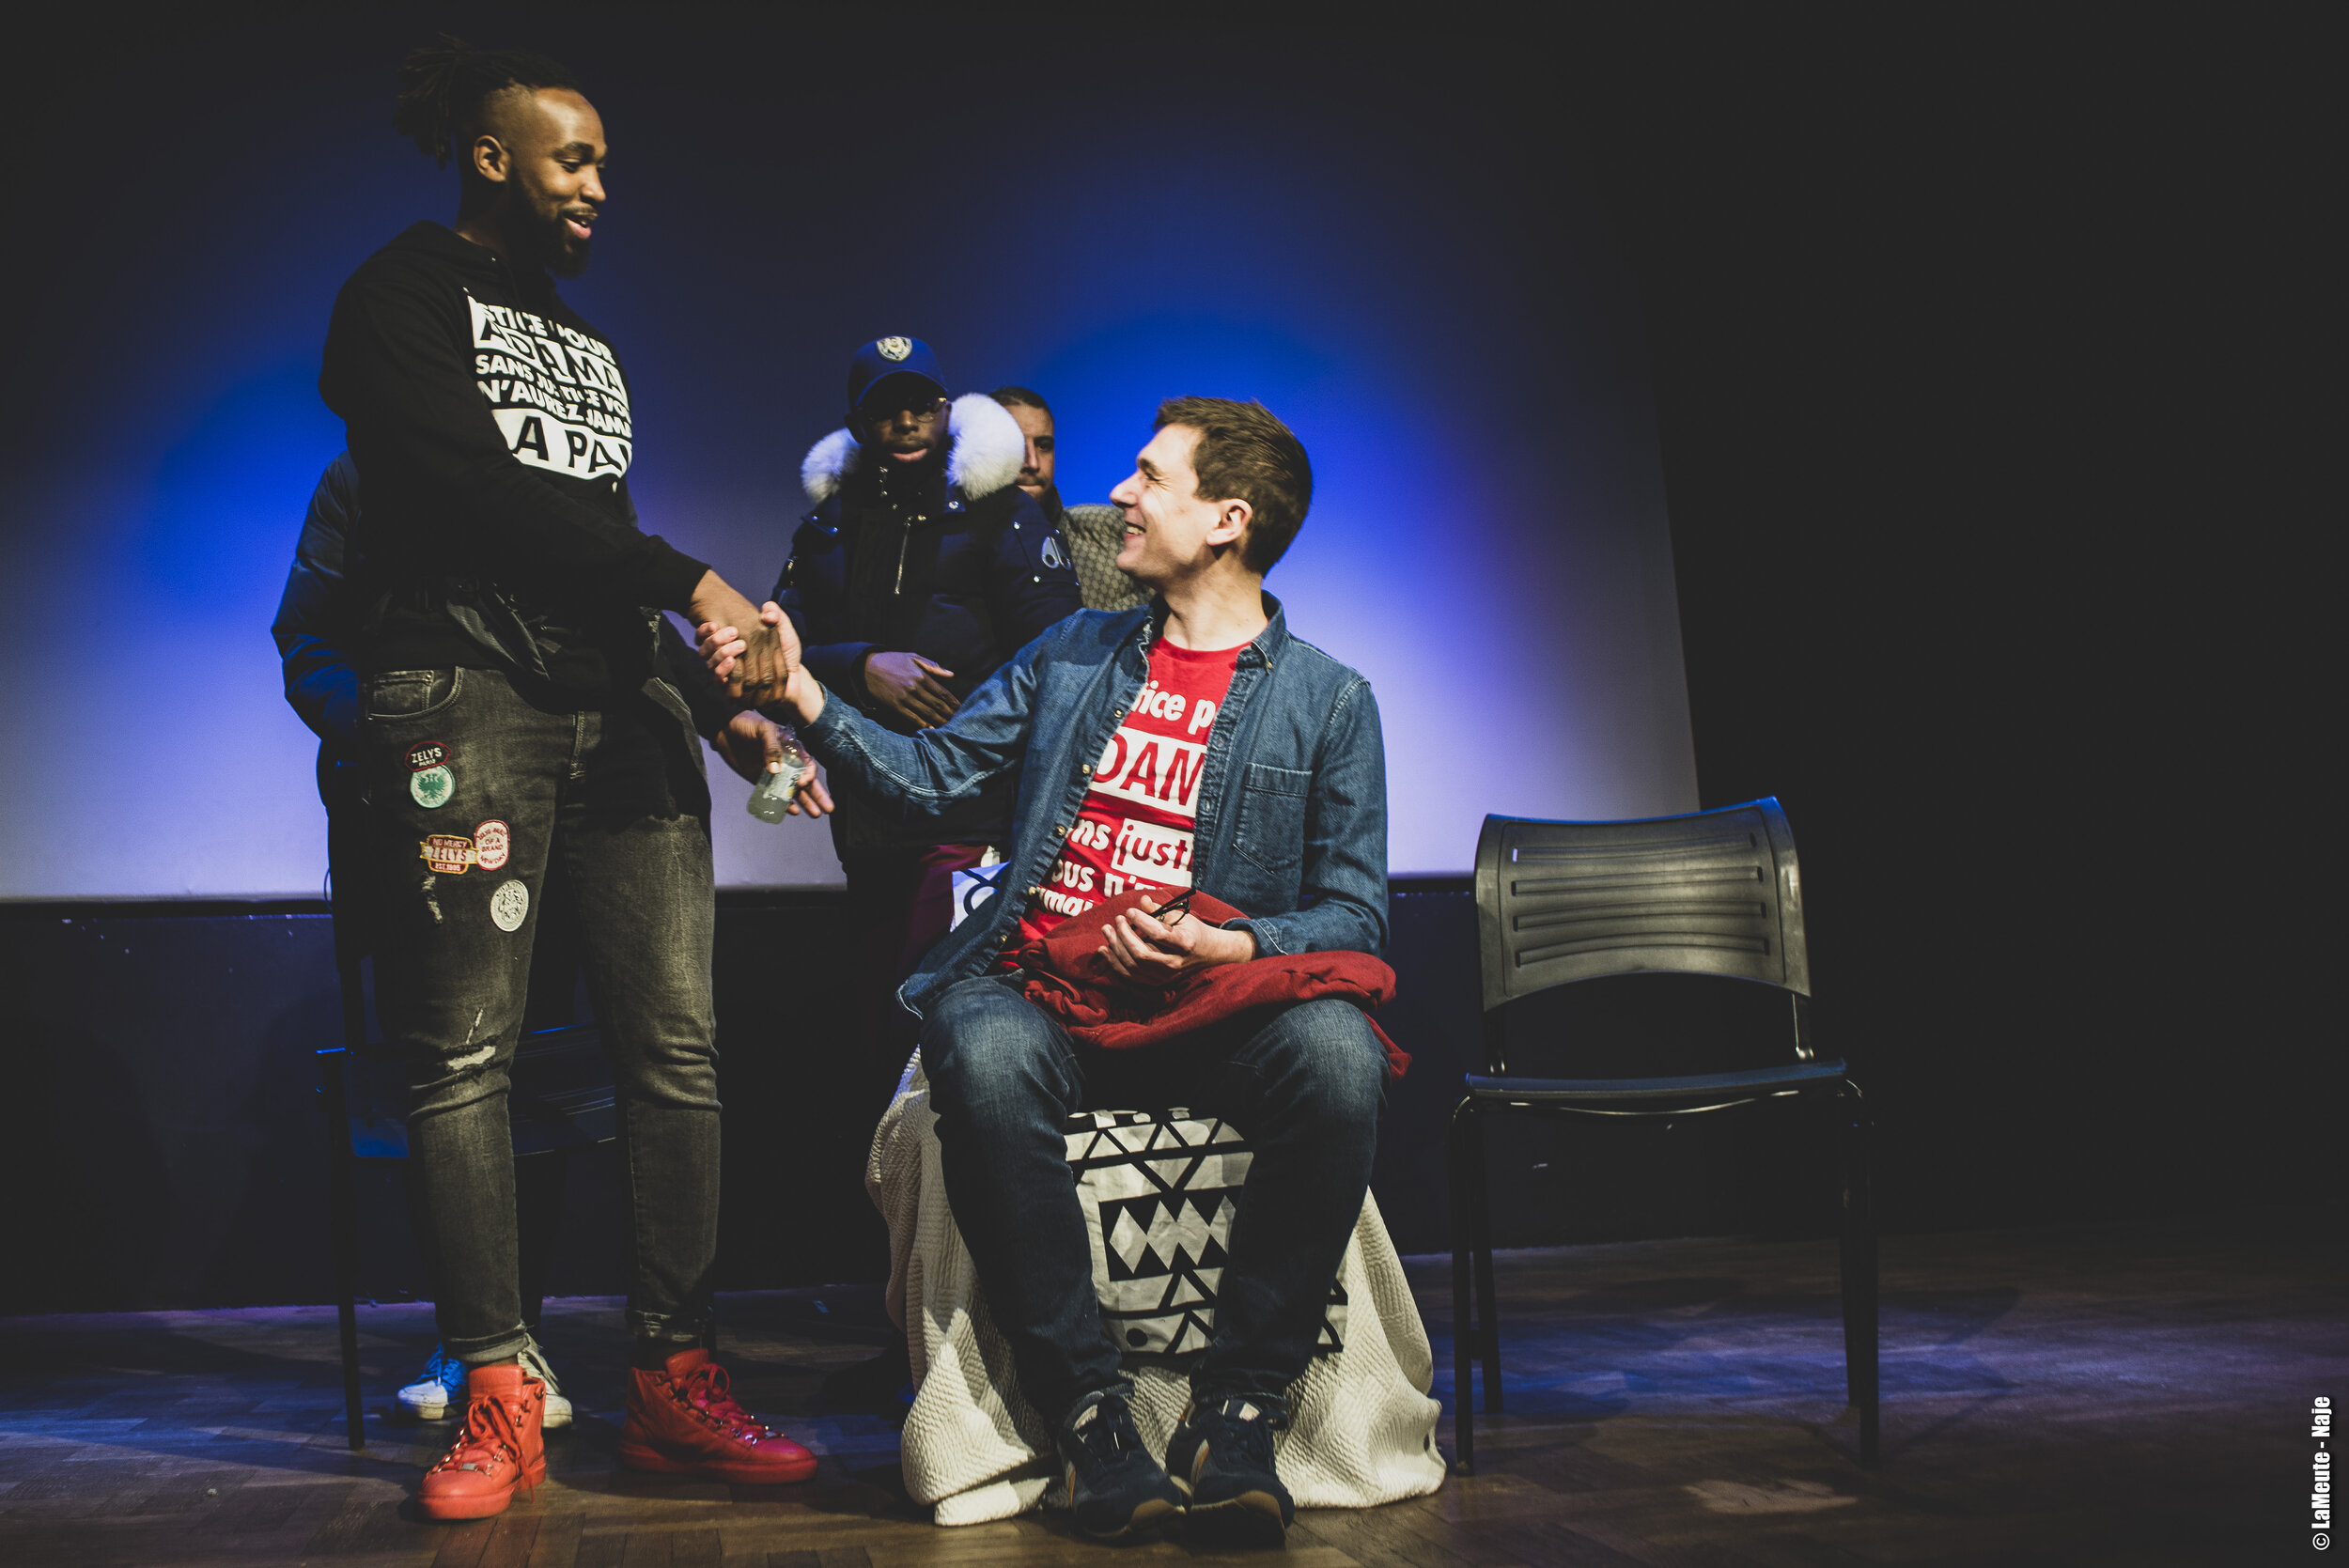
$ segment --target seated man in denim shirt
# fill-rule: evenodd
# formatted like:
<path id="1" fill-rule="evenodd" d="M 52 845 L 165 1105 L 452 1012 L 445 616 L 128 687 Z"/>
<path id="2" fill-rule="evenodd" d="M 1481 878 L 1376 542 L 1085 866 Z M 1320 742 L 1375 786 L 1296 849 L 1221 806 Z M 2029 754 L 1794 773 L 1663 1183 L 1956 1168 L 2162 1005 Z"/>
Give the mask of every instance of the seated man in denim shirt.
<path id="1" fill-rule="evenodd" d="M 942 726 L 903 736 L 876 725 L 799 669 L 784 700 L 814 754 L 912 816 L 939 811 L 1007 770 L 1018 774 L 1006 890 L 936 946 L 898 994 L 918 1016 L 949 1199 L 1029 1401 L 1053 1423 L 1080 1526 L 1106 1539 L 1180 1508 L 1207 1529 L 1278 1542 L 1293 1511 L 1274 1468 L 1271 1437 L 1315 1346 L 1327 1296 L 1367 1192 L 1387 1064 L 1367 1017 L 1348 1001 L 1320 999 L 1132 1051 L 1081 1046 L 1022 996 L 1003 955 L 1121 891 L 1140 891 L 1152 909 L 1192 885 L 1248 914 L 1222 926 L 1128 910 L 1107 926 L 1100 959 L 1123 976 L 1169 979 L 1198 967 L 1325 949 L 1380 954 L 1388 933 L 1384 757 L 1377 710 L 1365 678 L 1290 634 L 1262 582 L 1306 515 L 1312 478 L 1302 444 L 1261 404 L 1186 397 L 1167 401 L 1133 474 L 1112 493 L 1127 522 L 1117 565 L 1154 591 L 1149 606 L 1070 615 L 1019 652 Z M 1191 1373 L 1193 1403 L 1161 1466 L 1136 1436 L 1115 1345 L 1099 1318 L 1085 1220 L 1065 1159 L 1064 1117 L 1084 1108 L 1180 1106 L 1230 1119 L 1256 1146 L 1219 1294 L 1215 1340 Z M 720 676 L 730 673 L 737 629 L 705 624 L 702 648 Z"/>

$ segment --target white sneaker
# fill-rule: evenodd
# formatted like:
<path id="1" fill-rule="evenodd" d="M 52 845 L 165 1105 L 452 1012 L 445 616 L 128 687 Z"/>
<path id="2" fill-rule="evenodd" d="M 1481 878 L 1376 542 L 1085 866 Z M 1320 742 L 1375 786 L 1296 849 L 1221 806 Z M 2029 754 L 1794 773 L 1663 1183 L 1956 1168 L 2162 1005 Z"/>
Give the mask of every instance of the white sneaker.
<path id="1" fill-rule="evenodd" d="M 449 1415 L 452 1404 L 461 1408 L 468 1384 L 465 1366 L 445 1354 L 443 1346 L 436 1344 L 420 1376 L 397 1391 L 397 1403 L 412 1419 L 428 1421 L 441 1421 Z"/>
<path id="2" fill-rule="evenodd" d="M 519 1359 L 526 1374 L 541 1382 L 545 1389 L 541 1417 L 542 1430 L 552 1430 L 570 1425 L 573 1418 L 572 1403 L 560 1392 L 559 1385 L 541 1346 L 534 1340 L 519 1353 Z"/>
<path id="3" fill-rule="evenodd" d="M 420 1377 L 397 1390 L 397 1402 L 412 1420 L 433 1422 L 449 1417 L 453 1406 L 462 1409 L 467 1387 L 466 1368 L 436 1344 Z M 517 1356 L 527 1374 L 544 1384 L 546 1391 L 541 1417 L 542 1429 L 557 1429 L 572 1423 L 574 1406 L 563 1393 L 541 1347 L 533 1340 Z"/>

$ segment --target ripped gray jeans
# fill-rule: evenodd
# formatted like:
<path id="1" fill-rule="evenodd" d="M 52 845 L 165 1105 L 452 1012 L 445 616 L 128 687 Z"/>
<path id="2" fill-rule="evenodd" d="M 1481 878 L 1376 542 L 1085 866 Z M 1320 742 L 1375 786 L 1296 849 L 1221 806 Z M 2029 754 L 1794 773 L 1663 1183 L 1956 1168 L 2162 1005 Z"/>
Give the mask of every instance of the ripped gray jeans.
<path id="1" fill-rule="evenodd" d="M 627 1186 L 631 1266 L 627 1319 L 638 1337 L 690 1344 L 706 1327 L 716 1243 L 720 1141 L 710 975 L 714 901 L 704 762 L 682 701 L 659 681 L 610 706 L 574 711 L 492 670 L 443 669 L 379 674 L 364 682 L 362 747 L 380 910 L 376 995 L 388 1037 L 408 1052 L 416 1100 L 408 1129 L 418 1194 L 437 1240 L 437 1320 L 447 1352 L 472 1365 L 511 1357 L 522 1344 L 507 1076 L 521 1030 L 541 895 L 553 867 L 574 912 L 591 1001 L 614 1065 Z"/>

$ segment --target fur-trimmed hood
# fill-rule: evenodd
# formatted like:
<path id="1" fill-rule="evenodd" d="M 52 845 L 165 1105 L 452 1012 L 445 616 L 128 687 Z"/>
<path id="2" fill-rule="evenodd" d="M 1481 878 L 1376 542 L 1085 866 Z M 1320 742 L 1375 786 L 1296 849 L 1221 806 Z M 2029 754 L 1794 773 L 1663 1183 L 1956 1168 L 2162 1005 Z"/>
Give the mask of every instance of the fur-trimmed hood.
<path id="1" fill-rule="evenodd" d="M 958 489 L 966 500 L 975 501 L 1003 489 L 1017 480 L 1024 457 L 1024 437 L 1013 415 L 986 394 L 971 393 L 952 400 L 948 412 L 949 449 L 946 476 L 949 489 Z M 803 461 L 801 477 L 810 502 L 821 505 L 836 493 L 845 478 L 863 465 L 863 450 L 849 429 L 843 427 L 813 445 Z"/>

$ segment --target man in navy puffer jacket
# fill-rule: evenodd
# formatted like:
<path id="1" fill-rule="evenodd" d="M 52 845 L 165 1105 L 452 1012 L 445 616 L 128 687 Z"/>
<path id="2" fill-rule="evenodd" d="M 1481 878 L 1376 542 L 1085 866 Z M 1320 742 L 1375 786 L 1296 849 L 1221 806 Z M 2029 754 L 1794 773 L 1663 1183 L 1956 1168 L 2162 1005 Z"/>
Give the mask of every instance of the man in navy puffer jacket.
<path id="1" fill-rule="evenodd" d="M 984 394 L 949 401 L 936 357 L 922 340 L 892 335 L 861 345 L 848 368 L 846 427 L 815 444 L 801 469 L 812 509 L 803 516 L 775 596 L 789 616 L 816 678 L 872 718 L 902 735 L 941 723 L 1019 648 L 1082 605 L 1068 548 L 1034 500 L 1017 487 L 1024 439 L 1013 416 Z M 914 823 L 853 784 L 836 784 L 835 847 L 847 877 L 857 949 L 865 1076 L 879 1111 L 912 1047 L 911 1020 L 893 1001 L 896 986 L 951 925 L 953 878 L 1006 841 L 1009 788 L 983 790 L 942 814 Z"/>

